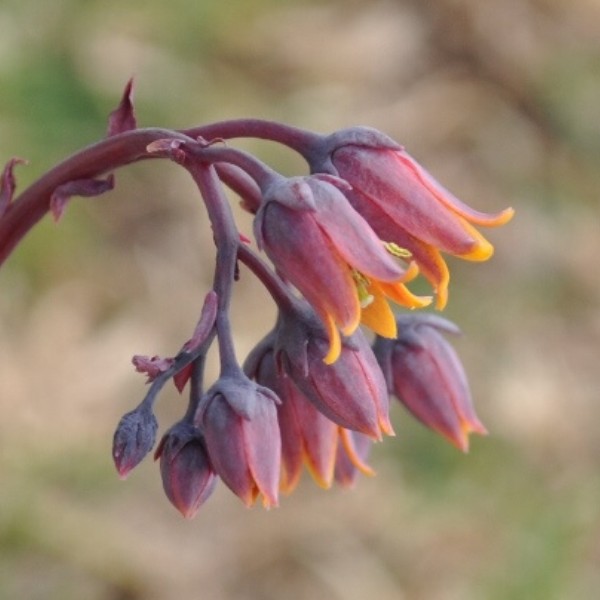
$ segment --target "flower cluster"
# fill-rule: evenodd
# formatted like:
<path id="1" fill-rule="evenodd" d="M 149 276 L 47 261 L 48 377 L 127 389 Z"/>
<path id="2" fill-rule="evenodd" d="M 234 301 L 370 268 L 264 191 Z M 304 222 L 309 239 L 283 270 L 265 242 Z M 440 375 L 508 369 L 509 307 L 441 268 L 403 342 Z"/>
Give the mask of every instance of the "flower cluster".
<path id="1" fill-rule="evenodd" d="M 187 170 L 195 182 L 211 223 L 216 249 L 213 289 L 208 290 L 197 326 L 179 352 L 171 358 L 135 356 L 134 367 L 148 376 L 149 390 L 140 404 L 121 419 L 113 439 L 113 459 L 123 478 L 155 447 L 158 425 L 153 409 L 161 389 L 171 378 L 180 392 L 189 389 L 187 413 L 165 432 L 155 451 L 166 495 L 183 516 L 191 518 L 210 495 L 219 478 L 249 507 L 259 498 L 265 507 L 277 506 L 280 492 L 290 493 L 298 483 L 304 466 L 321 487 L 353 485 L 359 473 L 373 474 L 367 460 L 371 444 L 395 433 L 389 418 L 389 398 L 395 396 L 419 420 L 466 452 L 469 433 L 486 433 L 473 408 L 466 376 L 456 353 L 441 333 L 458 333 L 455 325 L 430 313 L 407 312 L 433 304 L 439 310 L 447 304 L 449 273 L 443 253 L 473 261 L 487 261 L 494 249 L 474 226 L 499 226 L 511 219 L 512 209 L 488 215 L 469 208 L 436 182 L 404 149 L 379 131 L 358 127 L 322 135 L 277 123 L 248 119 L 225 121 L 181 131 L 137 128 L 129 83 L 118 107 L 110 116 L 107 138 L 75 154 L 45 174 L 16 199 L 14 169 L 21 159 L 10 159 L 0 177 L 0 262 L 4 260 L 29 229 L 49 211 L 58 221 L 72 196 L 96 196 L 114 187 L 114 169 L 147 158 L 168 158 Z M 277 322 L 241 365 L 235 353 L 228 310 L 241 264 L 264 285 L 278 307 Z M 223 142 L 238 137 L 256 137 L 282 144 L 299 153 L 307 162 L 310 174 L 285 178 L 256 157 Z M 223 186 L 238 192 L 244 208 L 254 215 L 255 246 L 238 231 Z M 205 354 L 216 341 L 220 360 L 220 377 L 204 387 Z M 421 273 L 432 286 L 432 296 L 416 296 L 408 286 Z"/>

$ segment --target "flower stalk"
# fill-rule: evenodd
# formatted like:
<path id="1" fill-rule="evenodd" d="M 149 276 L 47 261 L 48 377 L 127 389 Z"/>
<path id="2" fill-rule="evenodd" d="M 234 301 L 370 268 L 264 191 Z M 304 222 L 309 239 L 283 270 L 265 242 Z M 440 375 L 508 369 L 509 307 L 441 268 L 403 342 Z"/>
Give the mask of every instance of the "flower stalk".
<path id="1" fill-rule="evenodd" d="M 25 160 L 10 158 L 0 176 L 0 265 L 48 211 L 57 222 L 73 196 L 92 197 L 114 188 L 116 170 L 138 161 L 168 159 L 186 169 L 195 183 L 210 222 L 216 250 L 212 288 L 206 294 L 198 325 L 176 355 L 170 358 L 135 356 L 132 362 L 151 384 L 140 404 L 122 417 L 113 438 L 113 457 L 119 474 L 125 478 L 154 447 L 158 425 L 154 408 L 162 388 L 171 379 L 180 392 L 189 387 L 189 402 L 181 419 L 165 431 L 155 453 L 167 497 L 186 519 L 195 515 L 220 480 L 249 507 L 259 499 L 266 508 L 278 506 L 280 490 L 289 494 L 298 484 L 303 466 L 322 487 L 354 485 L 359 474 L 374 473 L 366 461 L 372 443 L 394 433 L 389 414 L 389 395 L 398 397 L 414 416 L 462 450 L 467 450 L 469 433 L 487 433 L 475 412 L 464 370 L 457 355 L 441 332 L 453 332 L 456 326 L 438 317 L 417 314 L 433 299 L 410 292 L 411 281 L 421 273 L 431 285 L 440 311 L 447 303 L 450 272 L 442 253 L 473 261 L 487 261 L 494 249 L 475 227 L 503 226 L 512 216 L 512 209 L 486 215 L 469 207 L 446 190 L 394 141 L 376 130 L 358 127 L 323 135 L 281 123 L 257 119 L 233 119 L 177 131 L 163 128 L 138 128 L 132 100 L 133 81 L 128 82 L 117 108 L 110 114 L 107 137 L 79 151 L 55 166 L 16 197 L 15 167 Z M 230 315 L 240 262 L 246 267 L 242 275 L 257 277 L 280 311 L 275 325 L 240 366 L 236 353 Z M 264 139 L 291 148 L 306 160 L 310 175 L 285 177 L 255 156 L 223 141 L 243 137 Z M 240 196 L 243 208 L 254 215 L 253 232 L 258 252 L 240 235 L 224 186 Z M 220 363 L 219 376 L 205 387 L 205 357 L 216 339 Z M 377 334 L 372 348 L 363 326 Z"/>

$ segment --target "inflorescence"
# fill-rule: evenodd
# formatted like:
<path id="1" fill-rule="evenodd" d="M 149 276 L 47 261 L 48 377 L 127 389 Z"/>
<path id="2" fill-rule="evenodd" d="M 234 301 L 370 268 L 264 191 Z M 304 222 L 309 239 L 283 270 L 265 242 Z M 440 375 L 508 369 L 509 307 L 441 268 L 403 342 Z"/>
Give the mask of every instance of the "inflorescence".
<path id="1" fill-rule="evenodd" d="M 473 261 L 486 261 L 494 249 L 475 227 L 504 225 L 514 214 L 510 208 L 493 215 L 474 211 L 447 191 L 394 141 L 373 128 L 353 127 L 326 136 L 274 122 L 249 119 L 231 120 L 179 131 L 136 127 L 130 81 L 116 110 L 110 115 L 107 138 L 78 152 L 46 173 L 15 199 L 14 167 L 23 160 L 11 158 L 0 179 L 0 264 L 47 211 L 58 221 L 72 196 L 96 196 L 114 188 L 114 169 L 140 160 L 168 158 L 187 170 L 197 186 L 211 223 L 216 251 L 213 287 L 206 295 L 198 324 L 179 352 L 172 358 L 134 356 L 134 367 L 148 376 L 149 390 L 140 404 L 121 419 L 113 438 L 113 459 L 123 478 L 155 447 L 158 424 L 153 409 L 160 390 L 171 378 L 180 392 L 189 388 L 187 413 L 164 434 L 155 451 L 167 497 L 184 516 L 192 517 L 211 493 L 219 477 L 249 507 L 260 497 L 265 507 L 277 506 L 279 491 L 290 492 L 297 485 L 304 465 L 321 487 L 354 485 L 358 473 L 373 474 L 367 460 L 371 443 L 394 433 L 389 417 L 389 396 L 396 396 L 416 418 L 466 452 L 469 433 L 487 433 L 474 411 L 466 375 L 455 352 L 442 333 L 458 334 L 457 326 L 433 313 L 394 313 L 389 301 L 410 311 L 431 305 L 443 310 L 448 298 L 449 271 L 442 253 Z M 229 316 L 230 303 L 240 263 L 264 285 L 279 309 L 276 324 L 240 365 L 235 354 Z M 282 144 L 302 155 L 311 174 L 285 178 L 254 156 L 224 142 L 239 137 L 256 137 Z M 223 186 L 239 194 L 244 208 L 253 215 L 256 246 L 270 260 L 266 262 L 237 229 Z M 217 340 L 221 374 L 207 389 L 203 380 L 206 353 Z M 406 285 L 420 273 L 431 283 L 433 296 L 416 296 Z M 360 324 L 376 334 L 371 343 Z"/>

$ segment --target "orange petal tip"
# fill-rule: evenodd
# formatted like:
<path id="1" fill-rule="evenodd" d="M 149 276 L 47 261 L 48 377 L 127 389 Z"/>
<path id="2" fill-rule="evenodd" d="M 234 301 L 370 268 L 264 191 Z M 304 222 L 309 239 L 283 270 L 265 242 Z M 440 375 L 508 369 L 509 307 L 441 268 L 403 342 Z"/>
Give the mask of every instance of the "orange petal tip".
<path id="1" fill-rule="evenodd" d="M 508 207 L 496 215 L 495 215 L 494 219 L 488 222 L 481 222 L 480 224 L 483 226 L 488 226 L 492 227 L 501 226 L 509 222 L 513 218 L 515 211 L 512 207 Z"/>
<path id="2" fill-rule="evenodd" d="M 448 290 L 447 285 L 440 285 L 436 290 L 436 295 L 435 308 L 440 311 L 444 310 L 447 304 L 448 298 Z"/>
<path id="3" fill-rule="evenodd" d="M 358 454 L 351 439 L 350 432 L 344 428 L 340 428 L 340 437 L 345 451 L 352 464 L 363 474 L 369 476 L 374 476 L 376 473 Z"/>
<path id="4" fill-rule="evenodd" d="M 488 241 L 483 238 L 481 238 L 476 245 L 473 250 L 467 253 L 458 255 L 460 258 L 471 261 L 478 262 L 482 262 L 486 261 L 491 258 L 494 252 L 494 247 Z"/>
<path id="5" fill-rule="evenodd" d="M 407 266 L 406 270 L 403 276 L 400 280 L 403 283 L 407 283 L 415 279 L 418 275 L 420 271 L 418 264 L 415 261 L 411 261 Z"/>
<path id="6" fill-rule="evenodd" d="M 326 355 L 323 359 L 324 363 L 329 365 L 334 363 L 339 357 L 341 353 L 341 341 L 340 334 L 334 321 L 330 314 L 325 314 L 325 323 L 329 340 L 329 349 Z"/>

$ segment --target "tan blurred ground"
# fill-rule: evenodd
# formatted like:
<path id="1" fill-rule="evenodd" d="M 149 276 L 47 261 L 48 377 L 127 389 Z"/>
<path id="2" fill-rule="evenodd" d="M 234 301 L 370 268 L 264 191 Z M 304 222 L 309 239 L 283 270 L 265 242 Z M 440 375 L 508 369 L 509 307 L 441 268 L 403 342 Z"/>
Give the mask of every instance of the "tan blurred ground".
<path id="1" fill-rule="evenodd" d="M 183 521 L 163 496 L 157 467 L 147 460 L 126 482 L 118 481 L 109 456 L 115 422 L 138 402 L 146 388 L 129 363 L 132 354 L 171 354 L 188 338 L 211 278 L 213 251 L 206 220 L 189 181 L 170 164 L 139 165 L 120 173 L 116 191 L 100 199 L 74 202 L 58 227 L 45 221 L 0 271 L 0 599 L 206 599 L 217 600 L 391 599 L 427 600 L 595 598 L 600 582 L 600 438 L 599 416 L 600 286 L 597 271 L 600 242 L 598 201 L 600 144 L 600 4 L 594 0 L 499 0 L 260 2 L 61 1 L 52 3 L 5 1 L 0 5 L 0 161 L 19 154 L 32 162 L 16 172 L 23 186 L 70 152 L 98 138 L 127 78 L 135 74 L 139 124 L 182 127 L 222 118 L 250 116 L 277 119 L 324 132 L 359 123 L 378 127 L 397 139 L 455 193 L 481 211 L 515 206 L 515 222 L 490 234 L 497 254 L 488 265 L 454 263 L 448 314 L 467 334 L 457 344 L 471 379 L 480 415 L 492 436 L 474 440 L 471 454 L 462 456 L 395 409 L 397 436 L 377 448 L 372 460 L 379 476 L 361 480 L 355 492 L 321 491 L 308 481 L 276 511 L 246 510 L 222 485 L 192 523 Z M 238 349 L 242 358 L 274 317 L 259 286 L 243 273 L 234 307 Z M 293 156 L 269 145 L 243 143 L 285 173 L 303 168 Z M 169 389 L 159 409 L 162 431 L 181 414 L 185 402 Z M 242 231 L 251 232 L 249 217 L 239 214 Z"/>

